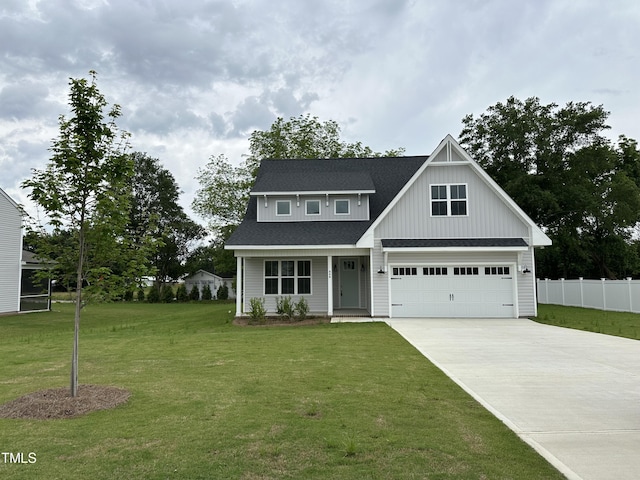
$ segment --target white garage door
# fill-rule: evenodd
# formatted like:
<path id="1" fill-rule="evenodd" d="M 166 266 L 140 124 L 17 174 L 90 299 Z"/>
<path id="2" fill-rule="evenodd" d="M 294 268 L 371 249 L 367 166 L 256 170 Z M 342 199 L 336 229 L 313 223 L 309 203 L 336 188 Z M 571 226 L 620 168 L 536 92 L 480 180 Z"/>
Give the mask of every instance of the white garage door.
<path id="1" fill-rule="evenodd" d="M 511 318 L 516 316 L 514 293 L 513 267 L 501 265 L 469 266 L 453 266 L 449 265 L 433 266 L 391 265 L 390 269 L 391 295 L 391 317 L 502 317 Z"/>

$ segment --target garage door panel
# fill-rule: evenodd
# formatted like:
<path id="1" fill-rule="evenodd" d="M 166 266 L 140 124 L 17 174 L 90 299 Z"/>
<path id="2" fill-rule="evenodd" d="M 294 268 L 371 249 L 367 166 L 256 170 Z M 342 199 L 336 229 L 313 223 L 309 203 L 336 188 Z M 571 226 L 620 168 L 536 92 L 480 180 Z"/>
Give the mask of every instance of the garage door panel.
<path id="1" fill-rule="evenodd" d="M 397 272 L 414 272 L 414 274 L 402 276 L 393 276 L 391 282 L 391 313 L 393 317 L 511 317 L 515 316 L 514 298 L 515 286 L 513 277 L 508 275 L 499 275 L 495 272 L 509 273 L 509 267 L 502 267 L 498 270 L 494 267 L 462 267 L 447 265 L 449 266 L 397 268 Z M 437 271 L 438 275 L 433 274 Z"/>

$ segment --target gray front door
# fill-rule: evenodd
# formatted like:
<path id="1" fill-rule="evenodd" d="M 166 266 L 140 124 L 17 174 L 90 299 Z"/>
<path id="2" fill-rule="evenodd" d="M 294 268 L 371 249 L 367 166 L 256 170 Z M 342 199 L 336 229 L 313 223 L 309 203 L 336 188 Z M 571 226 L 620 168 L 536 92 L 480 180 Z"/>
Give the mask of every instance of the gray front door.
<path id="1" fill-rule="evenodd" d="M 341 308 L 359 308 L 360 304 L 359 299 L 359 281 L 358 260 L 355 258 L 340 258 L 340 294 L 341 292 L 340 305 Z"/>

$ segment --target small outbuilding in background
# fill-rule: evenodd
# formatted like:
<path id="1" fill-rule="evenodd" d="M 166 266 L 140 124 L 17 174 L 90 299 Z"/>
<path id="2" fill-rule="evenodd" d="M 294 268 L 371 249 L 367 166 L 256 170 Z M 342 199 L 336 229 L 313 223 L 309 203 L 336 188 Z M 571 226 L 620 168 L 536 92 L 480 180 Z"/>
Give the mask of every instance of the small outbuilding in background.
<path id="1" fill-rule="evenodd" d="M 229 278 L 224 278 L 204 270 L 199 270 L 195 273 L 185 278 L 184 280 L 187 293 L 191 292 L 194 286 L 197 287 L 200 293 L 200 299 L 202 299 L 203 291 L 207 285 L 211 292 L 213 299 L 218 299 L 219 295 L 218 294 L 220 287 L 226 286 L 229 299 L 235 299 L 235 292 L 233 289 L 233 279 Z"/>

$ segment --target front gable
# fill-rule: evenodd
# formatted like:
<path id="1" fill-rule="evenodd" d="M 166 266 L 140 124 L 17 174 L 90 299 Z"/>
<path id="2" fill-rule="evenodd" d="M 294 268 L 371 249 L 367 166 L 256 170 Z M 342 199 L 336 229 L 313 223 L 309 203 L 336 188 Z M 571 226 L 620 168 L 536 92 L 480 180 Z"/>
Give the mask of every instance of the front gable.
<path id="1" fill-rule="evenodd" d="M 465 238 L 514 237 L 529 238 L 529 228 L 495 193 L 477 174 L 469 164 L 445 165 L 434 163 L 423 172 L 387 214 L 377 227 L 374 236 L 378 238 Z M 445 188 L 447 197 L 451 197 L 451 191 L 453 186 L 463 186 L 465 191 L 466 214 L 454 215 L 450 213 L 451 205 L 447 205 L 445 200 L 440 202 L 449 208 L 448 215 L 433 215 L 431 192 L 432 188 Z"/>
<path id="2" fill-rule="evenodd" d="M 368 230 L 359 242 L 359 246 L 373 246 L 373 238 L 523 238 L 532 246 L 551 245 L 550 240 L 516 204 L 460 146 L 449 134 Z M 444 192 L 445 214 L 434 215 L 434 187 Z M 463 194 L 463 201 L 452 201 L 459 187 Z M 452 213 L 453 203 L 463 203 L 464 209 Z"/>

